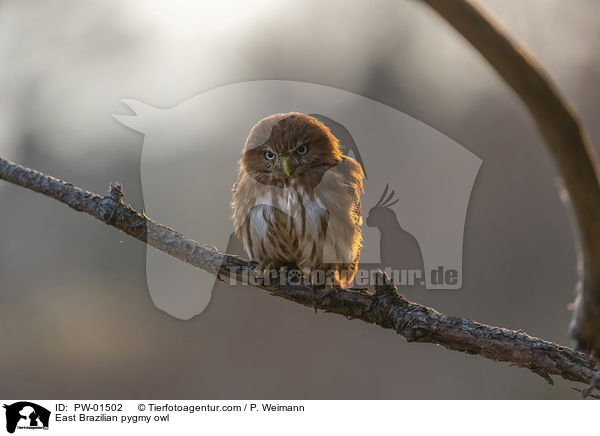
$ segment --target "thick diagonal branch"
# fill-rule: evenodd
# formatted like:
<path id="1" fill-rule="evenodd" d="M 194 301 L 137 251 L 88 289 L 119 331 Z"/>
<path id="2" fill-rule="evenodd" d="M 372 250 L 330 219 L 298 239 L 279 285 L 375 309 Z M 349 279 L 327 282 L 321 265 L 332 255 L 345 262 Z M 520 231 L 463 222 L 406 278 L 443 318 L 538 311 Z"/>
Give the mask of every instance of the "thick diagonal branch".
<path id="1" fill-rule="evenodd" d="M 449 349 L 480 355 L 489 359 L 506 362 L 532 370 L 551 382 L 550 375 L 558 375 L 568 380 L 586 383 L 597 380 L 598 368 L 590 356 L 556 344 L 520 332 L 478 323 L 472 320 L 444 315 L 432 309 L 409 301 L 396 292 L 396 288 L 381 274 L 374 292 L 357 292 L 339 289 L 330 292 L 324 296 L 311 287 L 303 285 L 284 285 L 278 284 L 257 286 L 273 294 L 306 306 L 377 324 L 384 328 L 392 329 L 411 342 L 425 342 L 442 345 Z M 214 248 L 198 243 L 136 211 L 122 201 L 123 192 L 119 184 L 112 184 L 108 195 L 103 196 L 83 190 L 70 184 L 0 158 L 0 178 L 55 199 L 79 211 L 84 212 L 184 262 L 212 273 L 232 277 L 241 281 L 251 280 L 254 284 L 258 279 L 248 261 L 221 253 Z"/>
<path id="2" fill-rule="evenodd" d="M 578 255 L 581 266 L 580 278 L 570 331 L 577 348 L 600 356 L 600 193 L 599 172 L 594 152 L 589 140 L 570 105 L 542 69 L 525 48 L 510 40 L 493 20 L 466 0 L 422 0 L 434 9 L 473 45 L 516 93 L 532 115 L 554 158 L 569 194 L 576 224 L 575 233 L 578 240 Z"/>

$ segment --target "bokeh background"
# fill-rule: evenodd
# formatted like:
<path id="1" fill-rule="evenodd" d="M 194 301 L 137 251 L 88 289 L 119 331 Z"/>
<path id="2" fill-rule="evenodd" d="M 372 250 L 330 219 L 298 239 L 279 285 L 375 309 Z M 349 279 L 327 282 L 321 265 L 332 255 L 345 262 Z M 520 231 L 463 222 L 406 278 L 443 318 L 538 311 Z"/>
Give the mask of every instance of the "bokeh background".
<path id="1" fill-rule="evenodd" d="M 128 113 L 119 100 L 130 96 L 157 107 L 171 107 L 203 91 L 234 82 L 262 79 L 300 80 L 344 89 L 379 101 L 414 116 L 459 142 L 484 160 L 472 193 L 465 231 L 463 287 L 460 291 L 415 291 L 407 296 L 446 313 L 515 329 L 569 346 L 567 330 L 576 275 L 574 242 L 568 214 L 557 194 L 557 172 L 535 126 L 520 102 L 478 54 L 438 16 L 417 0 L 331 1 L 224 0 L 199 2 L 176 0 L 4 1 L 0 5 L 0 155 L 100 193 L 115 179 L 125 185 L 126 200 L 138 209 L 144 207 L 138 170 L 143 137 L 112 119 L 112 113 Z M 39 195 L 3 182 L 0 186 L 0 393 L 3 398 L 65 399 L 258 398 L 297 399 L 544 399 L 577 398 L 571 384 L 558 378 L 554 387 L 526 370 L 427 344 L 408 344 L 393 332 L 334 315 L 319 313 L 249 287 L 217 290 L 204 313 L 188 321 L 175 319 L 153 306 L 145 280 L 145 246 L 112 228 Z M 600 3 L 594 0 L 477 0 L 503 23 L 508 32 L 532 51 L 574 105 L 595 144 L 600 144 L 600 53 L 597 49 Z"/>

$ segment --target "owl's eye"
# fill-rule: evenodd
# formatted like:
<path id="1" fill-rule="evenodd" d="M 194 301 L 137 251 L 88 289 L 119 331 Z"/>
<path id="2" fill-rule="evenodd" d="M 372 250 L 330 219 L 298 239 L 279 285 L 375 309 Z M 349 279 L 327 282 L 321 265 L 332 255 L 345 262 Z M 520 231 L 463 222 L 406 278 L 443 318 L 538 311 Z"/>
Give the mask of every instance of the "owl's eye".
<path id="1" fill-rule="evenodd" d="M 307 153 L 308 151 L 308 146 L 303 144 L 304 145 L 299 146 L 296 150 L 296 151 L 299 155 L 303 155 Z"/>
<path id="2" fill-rule="evenodd" d="M 266 151 L 264 154 L 265 159 L 269 161 L 273 160 L 275 158 L 275 154 L 271 151 Z"/>

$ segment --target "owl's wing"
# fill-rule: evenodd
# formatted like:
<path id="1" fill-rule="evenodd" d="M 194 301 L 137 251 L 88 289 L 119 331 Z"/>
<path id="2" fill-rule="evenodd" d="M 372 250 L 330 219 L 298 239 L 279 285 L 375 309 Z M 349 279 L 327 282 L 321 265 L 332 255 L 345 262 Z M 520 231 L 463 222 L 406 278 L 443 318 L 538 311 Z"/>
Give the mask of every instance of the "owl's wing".
<path id="1" fill-rule="evenodd" d="M 357 260 L 361 245 L 362 210 L 360 197 L 363 189 L 363 172 L 361 167 L 352 157 L 344 156 L 338 165 L 325 173 L 321 182 L 314 191 L 328 213 L 328 224 L 323 256 L 326 263 L 351 263 Z"/>
<path id="2" fill-rule="evenodd" d="M 364 173 L 361 165 L 354 159 L 348 156 L 343 156 L 342 162 L 339 166 L 339 172 L 344 184 L 346 185 L 352 199 L 352 213 L 354 220 L 356 226 L 360 227 L 362 224 L 362 212 L 361 195 L 363 191 L 363 181 Z"/>

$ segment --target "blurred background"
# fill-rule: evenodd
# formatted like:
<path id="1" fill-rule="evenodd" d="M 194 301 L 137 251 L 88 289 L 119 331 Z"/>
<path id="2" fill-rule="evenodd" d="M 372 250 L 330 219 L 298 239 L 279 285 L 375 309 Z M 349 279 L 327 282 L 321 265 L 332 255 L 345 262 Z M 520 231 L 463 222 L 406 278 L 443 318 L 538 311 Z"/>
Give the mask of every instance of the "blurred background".
<path id="1" fill-rule="evenodd" d="M 570 346 L 567 330 L 576 277 L 574 244 L 569 217 L 557 194 L 557 173 L 538 132 L 523 106 L 480 56 L 436 14 L 417 0 L 327 1 L 224 0 L 199 2 L 176 0 L 4 1 L 0 5 L 0 156 L 66 180 L 91 191 L 104 193 L 112 180 L 123 182 L 127 201 L 140 210 L 143 206 L 139 169 L 143 136 L 114 121 L 111 114 L 129 112 L 118 100 L 132 96 L 157 107 L 171 107 L 203 91 L 234 82 L 264 79 L 287 79 L 322 84 L 366 96 L 414 116 L 460 143 L 484 160 L 470 202 L 465 231 L 463 287 L 460 291 L 418 291 L 407 296 L 445 313 L 514 329 Z M 30 191 L 0 182 L 0 391 L 4 398 L 63 399 L 221 399 L 542 399 L 577 398 L 569 383 L 557 378 L 553 387 L 529 371 L 428 344 L 408 344 L 393 332 L 334 315 L 319 313 L 249 287 L 218 288 L 204 313 L 185 322 L 156 309 L 148 294 L 145 275 L 145 245 L 99 222 Z M 481 0 L 475 2 L 498 17 L 508 32 L 534 54 L 573 103 L 596 146 L 600 143 L 600 53 L 597 49 L 600 3 L 593 0 Z"/>

